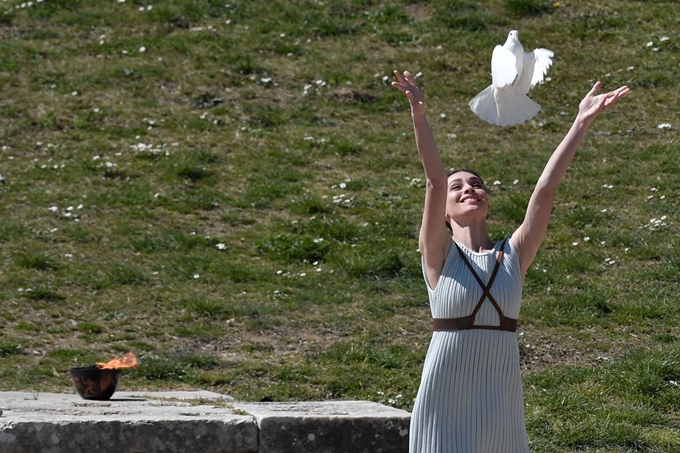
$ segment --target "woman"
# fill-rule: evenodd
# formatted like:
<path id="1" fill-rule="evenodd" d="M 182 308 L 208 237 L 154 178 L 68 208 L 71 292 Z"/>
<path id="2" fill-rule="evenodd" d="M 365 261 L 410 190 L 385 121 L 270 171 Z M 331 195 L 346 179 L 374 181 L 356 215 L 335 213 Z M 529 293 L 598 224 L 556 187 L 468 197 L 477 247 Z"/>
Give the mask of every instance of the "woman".
<path id="1" fill-rule="evenodd" d="M 523 223 L 512 235 L 500 242 L 493 242 L 487 234 L 486 219 L 489 212 L 489 199 L 482 179 L 470 170 L 445 170 L 427 121 L 423 93 L 410 73 L 395 71 L 396 81 L 391 84 L 406 95 L 410 103 L 417 148 L 427 178 L 424 210 L 419 239 L 423 269 L 433 317 L 433 333 L 411 419 L 410 453 L 529 453 L 525 424 L 518 346 L 515 332 L 520 308 L 523 280 L 545 236 L 555 192 L 588 128 L 598 115 L 610 107 L 630 91 L 626 86 L 605 94 L 597 94 L 602 84 L 598 81 L 581 102 L 577 116 L 570 130 L 551 156 L 538 181 L 529 202 Z"/>

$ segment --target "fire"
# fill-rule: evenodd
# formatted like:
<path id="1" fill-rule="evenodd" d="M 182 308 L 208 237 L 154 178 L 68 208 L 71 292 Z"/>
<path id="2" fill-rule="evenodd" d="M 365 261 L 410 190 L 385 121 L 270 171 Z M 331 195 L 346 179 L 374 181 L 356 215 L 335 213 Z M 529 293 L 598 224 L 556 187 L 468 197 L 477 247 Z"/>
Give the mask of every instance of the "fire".
<path id="1" fill-rule="evenodd" d="M 96 366 L 100 369 L 112 369 L 129 368 L 133 368 L 139 366 L 139 362 L 135 355 L 130 350 L 122 359 L 114 358 L 110 361 L 106 363 L 102 362 L 97 362 Z"/>

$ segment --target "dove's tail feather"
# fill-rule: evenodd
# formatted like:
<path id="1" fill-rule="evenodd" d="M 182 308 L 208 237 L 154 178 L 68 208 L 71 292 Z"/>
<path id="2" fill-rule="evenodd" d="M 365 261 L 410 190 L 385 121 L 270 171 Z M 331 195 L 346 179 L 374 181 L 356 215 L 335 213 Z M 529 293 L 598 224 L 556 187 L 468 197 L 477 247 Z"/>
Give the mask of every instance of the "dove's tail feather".
<path id="1" fill-rule="evenodd" d="M 478 94 L 469 102 L 469 106 L 472 112 L 474 112 L 478 117 L 487 122 L 493 124 L 497 124 L 498 116 L 496 104 L 494 97 L 494 89 L 493 85 L 490 85 Z"/>
<path id="2" fill-rule="evenodd" d="M 520 90 L 516 89 L 498 89 L 496 99 L 498 115 L 498 126 L 510 126 L 523 123 L 537 115 L 541 108 L 539 105 Z"/>
<path id="3" fill-rule="evenodd" d="M 483 120 L 491 124 L 499 126 L 510 126 L 523 123 L 532 118 L 541 110 L 541 107 L 520 90 L 513 87 L 503 88 L 495 88 L 492 84 L 471 100 L 469 106 L 472 111 Z"/>

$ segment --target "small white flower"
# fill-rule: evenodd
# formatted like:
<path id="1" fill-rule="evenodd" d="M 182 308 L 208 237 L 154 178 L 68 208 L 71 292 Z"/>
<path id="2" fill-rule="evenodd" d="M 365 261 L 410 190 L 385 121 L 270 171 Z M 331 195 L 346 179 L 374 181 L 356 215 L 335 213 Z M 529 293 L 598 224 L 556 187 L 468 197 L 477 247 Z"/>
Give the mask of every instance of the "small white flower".
<path id="1" fill-rule="evenodd" d="M 579 242 L 574 242 L 573 241 L 572 246 L 578 246 L 579 244 Z"/>
<path id="2" fill-rule="evenodd" d="M 300 273 L 299 276 L 301 277 L 305 277 L 306 275 L 306 273 L 302 272 L 304 273 Z"/>
<path id="3" fill-rule="evenodd" d="M 659 39 L 661 43 L 662 42 L 669 40 L 670 38 L 666 36 L 665 36 L 663 37 L 662 37 Z"/>
<path id="4" fill-rule="evenodd" d="M 69 253 L 68 253 L 64 255 L 66 256 L 64 257 L 68 258 L 72 258 L 73 255 Z"/>
<path id="5" fill-rule="evenodd" d="M 227 247 L 226 244 L 222 243 L 219 243 L 215 246 L 220 250 L 226 250 Z"/>
<path id="6" fill-rule="evenodd" d="M 312 241 L 315 243 L 319 243 L 324 241 L 324 239 L 322 238 L 316 238 Z"/>
<path id="7" fill-rule="evenodd" d="M 193 277 L 195 279 L 199 279 L 200 277 L 200 275 L 198 274 L 194 274 Z"/>
<path id="8" fill-rule="evenodd" d="M 590 241 L 590 237 L 587 237 L 587 236 L 582 239 L 587 242 L 588 241 Z"/>
<path id="9" fill-rule="evenodd" d="M 58 207 L 56 206 L 52 206 L 48 208 L 50 211 L 54 212 L 58 211 Z"/>
<path id="10" fill-rule="evenodd" d="M 650 42 L 647 42 L 646 47 L 650 47 L 653 46 L 653 42 L 652 41 L 648 41 Z"/>
<path id="11" fill-rule="evenodd" d="M 671 128 L 671 124 L 669 123 L 662 123 L 658 125 L 657 128 L 662 129 L 669 129 Z"/>
<path id="12" fill-rule="evenodd" d="M 141 53 L 144 53 L 146 50 L 147 49 L 143 46 L 142 45 L 139 49 L 140 54 Z"/>
<path id="13" fill-rule="evenodd" d="M 517 185 L 519 182 L 518 178 L 517 180 L 516 178 L 513 182 L 513 185 Z"/>
<path id="14" fill-rule="evenodd" d="M 493 185 L 501 185 L 501 182 L 499 180 L 495 180 L 493 183 Z"/>

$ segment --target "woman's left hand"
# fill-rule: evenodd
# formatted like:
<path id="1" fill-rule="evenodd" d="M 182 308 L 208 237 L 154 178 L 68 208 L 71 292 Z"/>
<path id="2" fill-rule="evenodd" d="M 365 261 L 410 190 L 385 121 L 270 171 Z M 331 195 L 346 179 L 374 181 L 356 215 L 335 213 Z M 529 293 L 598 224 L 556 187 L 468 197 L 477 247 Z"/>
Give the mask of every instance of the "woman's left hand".
<path id="1" fill-rule="evenodd" d="M 606 110 L 617 102 L 631 90 L 626 86 L 622 86 L 616 90 L 601 94 L 597 94 L 602 85 L 600 81 L 598 81 L 584 98 L 579 105 L 579 112 L 578 114 L 580 118 L 587 127 L 598 115 Z"/>

